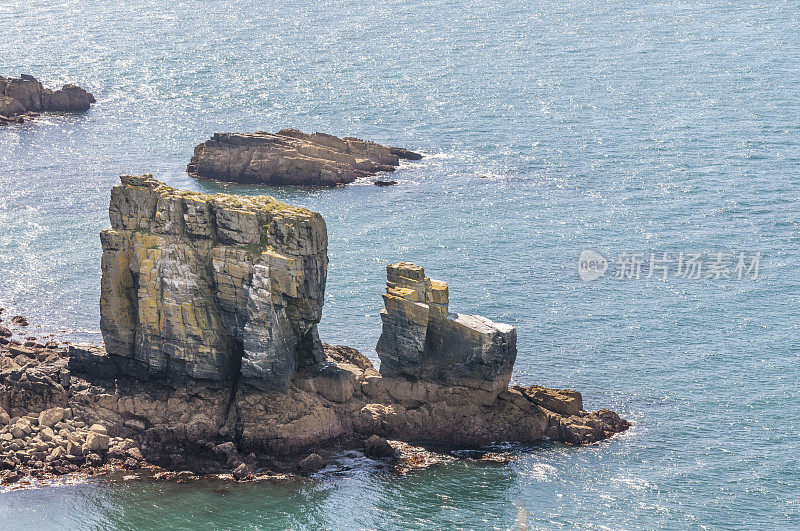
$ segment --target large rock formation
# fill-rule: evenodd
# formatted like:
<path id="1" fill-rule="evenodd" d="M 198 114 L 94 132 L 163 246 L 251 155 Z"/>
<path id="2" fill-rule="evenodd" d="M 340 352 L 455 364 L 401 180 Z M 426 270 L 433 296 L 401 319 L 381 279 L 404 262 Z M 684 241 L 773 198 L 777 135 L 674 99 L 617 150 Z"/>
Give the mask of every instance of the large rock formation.
<path id="1" fill-rule="evenodd" d="M 327 236 L 325 222 L 319 214 L 281 203 L 268 196 L 252 197 L 204 194 L 175 190 L 146 175 L 140 177 L 122 176 L 122 183 L 112 189 L 109 211 L 112 227 L 101 234 L 103 251 L 102 264 L 101 328 L 108 353 L 124 374 L 141 377 L 159 376 L 175 380 L 186 378 L 227 382 L 241 379 L 260 389 L 286 388 L 298 364 L 318 362 L 323 356 L 317 332 L 323 301 L 327 262 Z"/>
<path id="2" fill-rule="evenodd" d="M 495 397 L 508 386 L 516 356 L 516 330 L 510 325 L 495 323 L 481 316 L 454 314 L 448 312 L 449 294 L 447 284 L 425 277 L 423 267 L 402 262 L 387 266 L 387 288 L 383 296 L 385 307 L 381 312 L 383 330 L 376 348 L 381 361 L 380 372 L 387 377 L 403 376 L 417 380 L 472 388 Z"/>
<path id="3" fill-rule="evenodd" d="M 72 84 L 67 84 L 58 90 L 44 88 L 41 83 L 32 76 L 23 73 L 20 78 L 10 78 L 0 77 L 0 126 L 13 121 L 24 115 L 32 113 L 34 115 L 41 112 L 81 112 L 89 109 L 91 103 L 95 103 L 95 98 L 85 90 Z"/>
<path id="4" fill-rule="evenodd" d="M 401 158 L 415 160 L 422 158 L 420 154 L 400 148 L 388 147 L 354 138 L 341 138 L 321 133 L 308 134 L 292 129 L 284 129 L 275 134 L 265 132 L 249 133 L 217 133 L 209 140 L 197 146 L 187 170 L 191 175 L 241 183 L 249 183 L 329 186 L 350 183 L 360 177 L 374 176 L 377 172 L 395 171 Z"/>
<path id="5" fill-rule="evenodd" d="M 317 336 L 327 268 L 325 223 L 318 214 L 283 204 L 271 198 L 211 195 L 175 190 L 148 176 L 126 176 L 112 191 L 109 212 L 113 228 L 103 231 L 101 326 L 106 346 L 70 345 L 68 350 L 53 342 L 27 337 L 26 320 L 18 316 L 0 330 L 0 458 L 13 476 L 51 469 L 56 471 L 121 461 L 138 468 L 141 458 L 185 470 L 188 459 L 204 455 L 215 464 L 197 465 L 199 471 L 223 468 L 245 478 L 260 458 L 263 467 L 274 456 L 293 460 L 332 443 L 357 446 L 370 439 L 369 452 L 392 453 L 373 435 L 401 441 L 424 441 L 462 445 L 483 445 L 495 441 L 533 442 L 545 438 L 576 444 L 591 443 L 628 429 L 629 423 L 610 410 L 587 412 L 578 391 L 508 385 L 516 353 L 516 329 L 481 317 L 448 313 L 448 285 L 425 277 L 423 268 L 407 263 L 389 265 L 382 333 L 377 349 L 382 361 L 379 373 L 367 358 L 351 347 L 322 345 Z M 42 426 L 55 421 L 60 440 Z"/>

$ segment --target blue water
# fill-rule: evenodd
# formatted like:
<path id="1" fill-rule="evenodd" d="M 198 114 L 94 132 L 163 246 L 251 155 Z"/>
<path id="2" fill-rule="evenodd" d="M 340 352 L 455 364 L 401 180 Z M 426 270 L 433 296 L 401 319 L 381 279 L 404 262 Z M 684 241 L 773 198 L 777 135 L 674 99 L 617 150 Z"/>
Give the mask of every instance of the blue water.
<path id="1" fill-rule="evenodd" d="M 516 381 L 580 389 L 588 408 L 611 407 L 636 423 L 629 432 L 592 447 L 541 446 L 515 449 L 520 460 L 506 467 L 453 464 L 401 477 L 381 473 L 362 463 L 308 480 L 271 485 L 223 486 L 100 482 L 0 495 L 2 527 L 360 527 L 800 528 L 800 233 L 800 5 L 795 1 L 645 1 L 367 2 L 173 1 L 26 2 L 11 0 L 0 5 L 2 74 L 32 73 L 50 86 L 72 81 L 91 90 L 99 101 L 85 116 L 46 116 L 34 123 L 0 129 L 0 306 L 78 339 L 99 340 L 99 231 L 107 225 L 108 191 L 121 173 L 151 172 L 171 185 L 203 191 L 267 193 L 321 212 L 328 221 L 330 270 L 321 334 L 327 342 L 356 346 L 374 360 L 386 263 L 403 259 L 424 265 L 429 275 L 451 284 L 451 308 L 514 324 L 520 330 Z M 360 183 L 332 190 L 241 187 L 194 180 L 183 173 L 194 146 L 217 131 L 276 130 L 287 126 L 366 138 L 423 151 L 429 156 L 396 172 L 397 186 L 385 189 Z M 611 279 L 581 282 L 576 270 L 577 255 L 587 247 L 613 257 L 622 252 L 760 252 L 762 257 L 759 280 Z"/>

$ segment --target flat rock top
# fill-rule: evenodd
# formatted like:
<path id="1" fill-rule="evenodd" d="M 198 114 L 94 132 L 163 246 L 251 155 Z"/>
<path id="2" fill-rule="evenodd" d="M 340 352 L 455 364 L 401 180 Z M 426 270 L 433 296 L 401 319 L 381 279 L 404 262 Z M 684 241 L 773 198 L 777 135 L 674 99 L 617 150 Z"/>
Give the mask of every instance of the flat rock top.
<path id="1" fill-rule="evenodd" d="M 286 204 L 269 195 L 247 196 L 220 193 L 216 194 L 208 194 L 187 190 L 180 190 L 167 185 L 156 179 L 150 173 L 141 176 L 125 175 L 120 177 L 123 187 L 132 187 L 145 188 L 159 192 L 162 196 L 179 196 L 187 200 L 206 202 L 231 210 L 247 211 L 254 212 L 260 211 L 271 212 L 279 212 L 295 217 L 310 217 L 318 214 L 302 207 Z"/>

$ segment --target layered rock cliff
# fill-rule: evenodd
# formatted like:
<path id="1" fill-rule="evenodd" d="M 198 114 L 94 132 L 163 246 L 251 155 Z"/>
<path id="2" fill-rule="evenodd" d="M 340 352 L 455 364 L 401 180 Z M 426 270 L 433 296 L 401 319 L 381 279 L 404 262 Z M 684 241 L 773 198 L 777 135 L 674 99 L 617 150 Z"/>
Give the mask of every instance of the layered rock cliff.
<path id="1" fill-rule="evenodd" d="M 319 214 L 281 203 L 268 196 L 252 197 L 202 194 L 175 190 L 148 176 L 122 176 L 122 184 L 112 188 L 109 212 L 112 227 L 101 234 L 103 251 L 102 264 L 101 327 L 108 355 L 119 365 L 121 373 L 138 377 L 186 378 L 224 382 L 241 379 L 260 389 L 281 389 L 287 386 L 299 364 L 319 362 L 323 356 L 317 330 L 323 302 L 327 262 L 327 236 L 325 222 Z"/>
<path id="2" fill-rule="evenodd" d="M 401 262 L 387 267 L 387 288 L 383 296 L 385 307 L 381 312 L 383 330 L 376 348 L 381 361 L 380 371 L 383 376 L 392 377 L 402 376 L 416 380 L 470 388 L 496 396 L 508 387 L 516 355 L 516 330 L 511 325 L 499 324 L 480 316 L 449 313 L 449 293 L 447 284 L 426 277 L 423 268 L 413 264 Z"/>
<path id="3" fill-rule="evenodd" d="M 233 182 L 285 185 L 315 185 L 330 186 L 350 183 L 360 177 L 372 176 L 379 172 L 395 171 L 401 159 L 417 160 L 423 158 L 420 154 L 401 148 L 390 147 L 349 137 L 341 138 L 321 133 L 308 134 L 292 129 L 284 129 L 274 134 L 265 132 L 249 133 L 217 133 L 209 140 L 197 146 L 187 170 L 191 175 Z"/>
<path id="4" fill-rule="evenodd" d="M 60 89 L 54 90 L 46 88 L 33 76 L 22 74 L 20 78 L 10 78 L 0 77 L 0 125 L 4 125 L 9 122 L 17 121 L 22 115 L 35 115 L 41 112 L 81 112 L 89 109 L 91 104 L 95 103 L 94 96 L 78 86 L 67 84 Z"/>

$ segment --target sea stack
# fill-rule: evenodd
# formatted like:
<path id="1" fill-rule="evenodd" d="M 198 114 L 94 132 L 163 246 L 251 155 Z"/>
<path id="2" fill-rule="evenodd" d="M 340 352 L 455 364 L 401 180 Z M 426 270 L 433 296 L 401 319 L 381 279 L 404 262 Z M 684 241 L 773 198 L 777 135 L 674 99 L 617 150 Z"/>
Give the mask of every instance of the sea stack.
<path id="1" fill-rule="evenodd" d="M 282 203 L 269 196 L 208 195 L 176 190 L 146 176 L 122 176 L 122 184 L 112 188 L 109 212 L 112 227 L 101 234 L 103 253 L 101 312 L 101 328 L 108 353 L 128 374 L 162 378 L 225 381 L 242 378 L 245 382 L 262 389 L 282 389 L 288 385 L 298 364 L 313 363 L 325 358 L 316 328 L 321 316 L 327 264 L 327 235 L 325 223 L 320 214 Z"/>
<path id="2" fill-rule="evenodd" d="M 400 159 L 419 160 L 423 155 L 402 148 L 390 147 L 350 137 L 341 138 L 323 133 L 308 134 L 294 129 L 284 129 L 276 133 L 261 132 L 251 133 L 217 133 L 209 140 L 197 146 L 187 170 L 193 176 L 240 183 L 331 186 L 350 183 L 361 177 L 370 177 L 382 172 L 393 172 L 399 165 Z"/>

